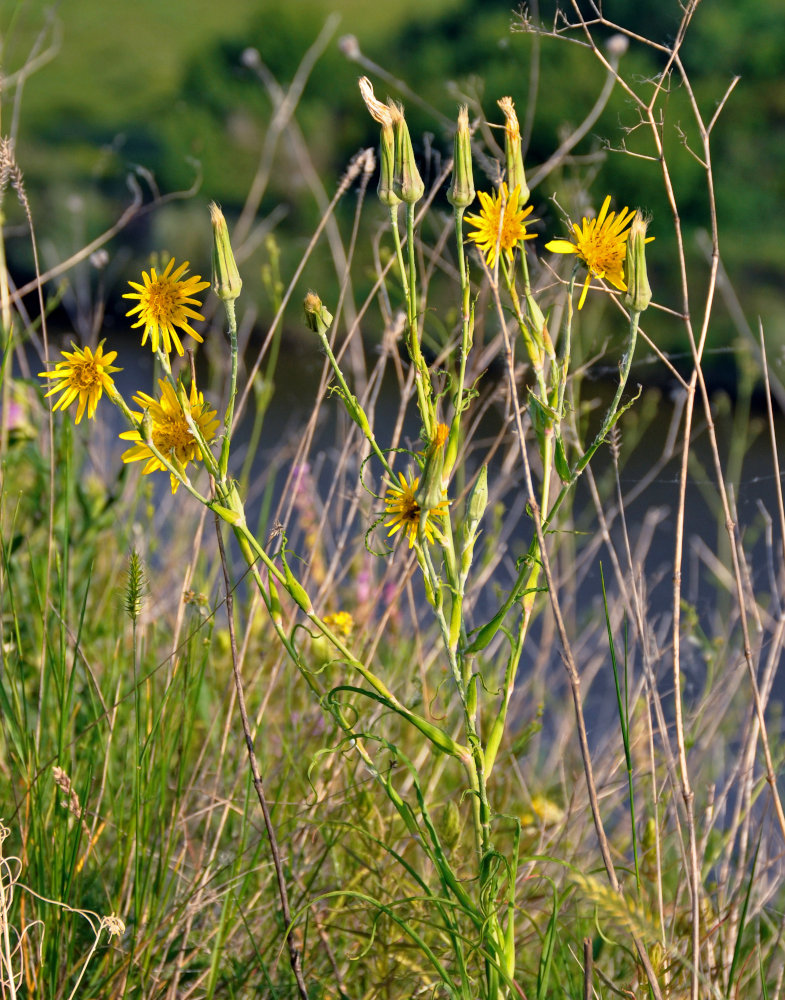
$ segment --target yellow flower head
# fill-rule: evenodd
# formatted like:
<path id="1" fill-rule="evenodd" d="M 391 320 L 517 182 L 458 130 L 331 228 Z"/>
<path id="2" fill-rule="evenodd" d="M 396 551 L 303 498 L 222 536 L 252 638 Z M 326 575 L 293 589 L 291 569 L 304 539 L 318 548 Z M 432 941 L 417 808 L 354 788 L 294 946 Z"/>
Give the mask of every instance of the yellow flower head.
<path id="1" fill-rule="evenodd" d="M 191 431 L 174 387 L 167 381 L 160 379 L 161 396 L 158 400 L 142 392 L 133 397 L 135 403 L 148 414 L 150 426 L 150 439 L 157 450 L 177 463 L 184 469 L 190 461 L 196 460 L 200 455 L 199 446 Z M 219 422 L 216 411 L 212 409 L 192 381 L 188 403 L 189 414 L 207 443 L 214 438 Z M 166 468 L 146 444 L 139 430 L 131 430 L 119 434 L 122 439 L 135 442 L 133 446 L 123 453 L 122 458 L 125 463 L 141 460 L 146 462 L 143 475 Z M 176 492 L 179 482 L 173 474 L 171 478 L 172 493 Z M 132 414 L 138 420 L 142 420 L 143 412 Z"/>
<path id="2" fill-rule="evenodd" d="M 408 536 L 410 549 L 417 538 L 421 515 L 421 508 L 416 498 L 420 480 L 420 476 L 415 476 L 408 480 L 403 473 L 398 473 L 399 482 L 389 485 L 385 498 L 385 515 L 390 517 L 383 525 L 390 528 L 388 538 L 401 530 Z M 435 530 L 433 519 L 446 517 L 447 513 L 447 503 L 446 498 L 427 513 L 424 528 L 426 538 L 429 543 L 433 543 Z"/>
<path id="3" fill-rule="evenodd" d="M 204 316 L 190 307 L 195 306 L 201 308 L 201 302 L 193 296 L 209 286 L 210 282 L 201 280 L 200 274 L 182 279 L 189 265 L 187 261 L 173 271 L 175 261 L 172 257 L 160 275 L 152 267 L 149 273 L 143 272 L 143 284 L 128 281 L 135 292 L 125 293 L 122 297 L 140 300 L 126 315 L 131 316 L 138 313 L 138 320 L 133 324 L 133 328 L 144 326 L 142 345 L 146 343 L 149 334 L 153 352 L 158 351 L 160 338 L 164 352 L 169 354 L 174 346 L 180 356 L 185 352 L 174 327 L 179 327 L 200 343 L 204 338 L 190 326 L 189 319 L 204 320 Z"/>
<path id="4" fill-rule="evenodd" d="M 495 264 L 498 250 L 504 252 L 511 262 L 514 249 L 520 241 L 535 238 L 536 234 L 527 232 L 524 220 L 532 213 L 533 206 L 518 209 L 520 190 L 517 186 L 509 193 L 506 183 L 503 182 L 495 198 L 486 192 L 477 192 L 482 205 L 480 214 L 466 214 L 466 221 L 476 228 L 475 232 L 468 234 L 486 258 L 488 266 L 492 268 Z"/>
<path id="5" fill-rule="evenodd" d="M 584 216 L 581 227 L 574 223 L 575 244 L 563 239 L 555 239 L 546 244 L 546 249 L 556 253 L 574 253 L 586 265 L 588 270 L 579 301 L 579 310 L 583 306 L 592 275 L 600 279 L 606 279 L 615 287 L 622 291 L 626 291 L 623 268 L 629 231 L 628 227 L 636 213 L 625 206 L 618 215 L 614 212 L 608 213 L 611 198 L 609 194 L 604 201 L 598 216 L 590 221 Z"/>
<path id="6" fill-rule="evenodd" d="M 448 439 L 450 430 L 449 426 L 443 423 L 437 423 L 434 433 L 432 444 L 434 449 L 438 449 L 444 446 Z"/>
<path id="7" fill-rule="evenodd" d="M 349 612 L 343 611 L 327 614 L 323 620 L 325 625 L 329 628 L 341 639 L 348 639 L 351 635 L 354 628 L 354 621 L 353 617 Z"/>
<path id="8" fill-rule="evenodd" d="M 63 393 L 53 406 L 53 410 L 65 409 L 77 398 L 79 399 L 75 423 L 79 424 L 86 409 L 89 420 L 94 417 L 98 401 L 105 389 L 109 394 L 114 393 L 114 384 L 111 373 L 123 370 L 111 364 L 117 356 L 116 350 L 103 354 L 103 339 L 93 353 L 89 347 L 81 349 L 72 343 L 73 352 L 61 351 L 62 356 L 65 360 L 57 362 L 53 371 L 38 373 L 40 377 L 52 380 L 52 386 L 46 394 L 47 397 L 59 392 Z"/>

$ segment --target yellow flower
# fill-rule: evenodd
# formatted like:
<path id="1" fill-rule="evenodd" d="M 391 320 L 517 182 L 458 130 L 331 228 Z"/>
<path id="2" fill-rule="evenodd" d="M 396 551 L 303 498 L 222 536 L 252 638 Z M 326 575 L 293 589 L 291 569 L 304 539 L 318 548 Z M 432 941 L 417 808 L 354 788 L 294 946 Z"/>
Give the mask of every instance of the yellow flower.
<path id="1" fill-rule="evenodd" d="M 50 379 L 54 383 L 45 396 L 48 397 L 58 392 L 63 393 L 53 406 L 53 410 L 65 409 L 78 397 L 79 401 L 75 423 L 79 424 L 86 409 L 89 420 L 94 417 L 98 401 L 105 389 L 111 395 L 114 391 L 114 383 L 110 373 L 123 370 L 112 365 L 118 353 L 114 350 L 103 355 L 103 339 L 93 353 L 89 347 L 81 349 L 72 343 L 73 352 L 61 351 L 62 356 L 65 360 L 57 362 L 53 371 L 39 373 L 39 377 Z"/>
<path id="2" fill-rule="evenodd" d="M 436 449 L 443 447 L 447 441 L 449 436 L 449 426 L 443 423 L 437 423 L 432 443 L 433 448 Z"/>
<path id="3" fill-rule="evenodd" d="M 563 239 L 555 239 L 546 244 L 546 249 L 556 253 L 574 253 L 584 262 L 588 269 L 578 305 L 579 310 L 583 306 L 592 275 L 600 279 L 606 279 L 619 290 L 626 291 L 623 268 L 626 251 L 626 244 L 629 233 L 628 227 L 636 213 L 625 206 L 617 216 L 615 212 L 607 213 L 611 199 L 609 194 L 604 201 L 598 216 L 591 220 L 583 218 L 581 227 L 574 223 L 575 244 Z"/>
<path id="4" fill-rule="evenodd" d="M 333 631 L 339 638 L 346 639 L 350 637 L 354 627 L 354 622 L 353 617 L 349 612 L 343 611 L 327 614 L 323 620 L 325 625 Z"/>
<path id="5" fill-rule="evenodd" d="M 199 446 L 189 427 L 179 399 L 172 384 L 160 378 L 161 397 L 160 401 L 142 392 L 133 397 L 134 401 L 149 417 L 150 439 L 157 450 L 184 469 L 190 461 L 196 460 L 200 455 Z M 214 438 L 219 422 L 216 411 L 212 410 L 192 381 L 188 403 L 190 415 L 207 443 Z M 136 443 L 122 454 L 122 460 L 126 463 L 141 460 L 146 462 L 143 475 L 166 468 L 146 444 L 139 430 L 131 430 L 119 434 L 122 439 Z M 172 474 L 171 479 L 172 493 L 176 492 L 180 481 Z M 142 420 L 143 412 L 132 414 L 138 420 Z"/>
<path id="6" fill-rule="evenodd" d="M 135 292 L 125 293 L 122 297 L 140 300 L 126 315 L 131 316 L 138 312 L 139 318 L 132 328 L 144 326 L 142 345 L 146 343 L 149 334 L 153 353 L 158 350 L 160 337 L 163 350 L 169 355 L 173 345 L 181 357 L 184 351 L 174 327 L 179 327 L 200 343 L 204 338 L 191 327 L 189 319 L 204 320 L 204 316 L 189 307 L 194 306 L 201 308 L 201 302 L 192 296 L 208 287 L 210 282 L 201 280 L 201 275 L 181 279 L 189 265 L 187 261 L 173 271 L 175 260 L 171 258 L 162 274 L 158 275 L 155 268 L 151 268 L 150 273 L 143 272 L 144 285 L 129 281 Z"/>
<path id="7" fill-rule="evenodd" d="M 476 227 L 476 231 L 469 234 L 469 238 L 474 240 L 481 252 L 485 254 L 488 266 L 492 268 L 496 262 L 497 248 L 505 253 L 508 259 L 512 261 L 513 251 L 519 241 L 535 238 L 536 234 L 526 232 L 526 225 L 524 221 L 532 212 L 533 206 L 518 209 L 520 190 L 517 186 L 508 194 L 507 184 L 503 182 L 496 198 L 485 192 L 477 192 L 483 208 L 479 214 L 469 214 L 465 217 L 467 222 Z"/>
<path id="8" fill-rule="evenodd" d="M 388 538 L 402 529 L 409 540 L 409 548 L 412 548 L 417 537 L 420 523 L 421 508 L 416 498 L 420 479 L 419 475 L 408 480 L 403 473 L 398 473 L 399 483 L 389 485 L 385 499 L 385 513 L 390 519 L 384 522 L 384 526 L 389 527 Z M 434 542 L 435 527 L 432 522 L 434 518 L 441 518 L 447 515 L 447 501 L 443 500 L 427 513 L 424 528 L 426 538 L 429 543 Z"/>

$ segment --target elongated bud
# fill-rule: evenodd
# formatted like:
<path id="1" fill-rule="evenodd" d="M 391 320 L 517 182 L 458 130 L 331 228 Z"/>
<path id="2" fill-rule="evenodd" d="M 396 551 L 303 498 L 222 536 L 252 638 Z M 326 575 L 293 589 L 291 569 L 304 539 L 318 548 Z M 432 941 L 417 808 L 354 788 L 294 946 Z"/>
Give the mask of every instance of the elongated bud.
<path id="1" fill-rule="evenodd" d="M 279 594 L 272 573 L 268 573 L 269 601 L 270 599 L 269 611 L 272 619 L 275 624 L 280 627 L 283 623 L 282 610 Z"/>
<path id="2" fill-rule="evenodd" d="M 153 424 L 151 415 L 149 409 L 145 409 L 140 422 L 139 429 L 142 440 L 147 444 L 151 444 L 153 441 L 152 433 L 153 429 Z"/>
<path id="3" fill-rule="evenodd" d="M 243 520 L 242 515 L 232 509 L 219 504 L 214 501 L 209 504 L 211 510 L 227 523 L 231 525 L 239 525 Z"/>
<path id="4" fill-rule="evenodd" d="M 512 99 L 508 97 L 504 97 L 497 102 L 505 116 L 505 143 L 506 181 L 508 189 L 511 193 L 517 186 L 520 193 L 518 203 L 520 207 L 526 205 L 530 194 L 526 181 L 523 162 L 521 137 L 519 124 Z"/>
<path id="5" fill-rule="evenodd" d="M 283 566 L 286 590 L 302 610 L 310 614 L 313 609 L 310 599 L 305 589 L 295 577 L 290 568 L 286 559 L 285 548 L 282 547 L 281 554 L 281 558 Z"/>
<path id="6" fill-rule="evenodd" d="M 642 312 L 649 306 L 652 296 L 647 274 L 645 251 L 645 244 L 654 238 L 646 238 L 648 222 L 637 210 L 630 228 L 626 246 L 625 275 L 627 290 L 623 298 L 624 305 L 632 312 Z"/>
<path id="7" fill-rule="evenodd" d="M 391 116 L 395 139 L 394 175 L 393 180 L 394 192 L 400 199 L 408 204 L 413 205 L 423 197 L 425 187 L 417 167 L 415 159 L 409 131 L 400 105 L 390 102 L 388 106 Z"/>
<path id="8" fill-rule="evenodd" d="M 221 210 L 215 202 L 211 202 L 209 208 L 213 230 L 212 271 L 214 292 L 225 302 L 234 301 L 240 295 L 242 283 L 231 245 L 228 229 L 225 218 Z"/>
<path id="9" fill-rule="evenodd" d="M 481 468 L 477 478 L 472 488 L 468 499 L 465 520 L 467 534 L 473 534 L 484 514 L 487 506 L 488 499 L 487 466 L 483 465 Z"/>
<path id="10" fill-rule="evenodd" d="M 462 526 L 462 541 L 460 557 L 461 573 L 467 576 L 473 560 L 475 543 L 479 533 L 479 526 L 486 509 L 488 500 L 487 471 L 487 466 L 482 466 L 467 501 Z"/>
<path id="11" fill-rule="evenodd" d="M 380 201 L 389 207 L 393 208 L 400 203 L 400 199 L 395 193 L 393 184 L 395 151 L 395 139 L 391 112 L 388 106 L 379 101 L 375 97 L 372 84 L 367 77 L 360 77 L 359 84 L 361 94 L 370 114 L 381 125 L 380 142 L 380 177 L 377 191 Z"/>
<path id="12" fill-rule="evenodd" d="M 462 822 L 459 808 L 454 799 L 450 799 L 446 804 L 439 818 L 439 832 L 441 840 L 444 845 L 448 850 L 452 850 L 457 844 L 460 838 L 462 827 Z"/>
<path id="13" fill-rule="evenodd" d="M 452 183 L 447 195 L 448 200 L 455 208 L 464 209 L 472 203 L 475 197 L 471 150 L 471 135 L 469 127 L 468 110 L 464 104 L 459 110 L 457 128 L 454 143 L 454 161 L 452 177 Z"/>
<path id="14" fill-rule="evenodd" d="M 449 428 L 444 423 L 438 423 L 436 429 L 434 438 L 427 448 L 425 463 L 420 485 L 416 495 L 415 499 L 421 510 L 426 512 L 434 509 L 444 502 L 443 474 L 445 447 L 449 434 Z"/>
<path id="15" fill-rule="evenodd" d="M 323 304 L 319 296 L 313 291 L 309 291 L 306 295 L 303 302 L 306 324 L 313 332 L 320 333 L 324 333 L 333 322 L 333 316 L 326 308 Z"/>

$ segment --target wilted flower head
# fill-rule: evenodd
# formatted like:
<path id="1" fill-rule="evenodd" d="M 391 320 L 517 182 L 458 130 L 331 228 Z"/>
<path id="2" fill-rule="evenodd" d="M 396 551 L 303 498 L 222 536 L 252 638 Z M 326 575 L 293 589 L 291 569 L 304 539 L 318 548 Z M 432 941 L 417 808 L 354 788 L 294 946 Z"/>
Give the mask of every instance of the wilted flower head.
<path id="1" fill-rule="evenodd" d="M 374 94 L 373 86 L 367 77 L 363 76 L 359 80 L 360 91 L 367 108 L 374 120 L 381 125 L 380 144 L 380 178 L 377 190 L 378 195 L 383 204 L 393 208 L 401 202 L 394 189 L 395 136 L 394 132 L 392 114 L 388 105 L 377 100 Z"/>
<path id="2" fill-rule="evenodd" d="M 391 114 L 395 140 L 395 148 L 393 185 L 395 193 L 400 199 L 410 205 L 414 204 L 423 197 L 425 187 L 416 164 L 412 143 L 401 105 L 390 101 L 388 107 Z"/>
<path id="3" fill-rule="evenodd" d="M 506 182 L 510 191 L 518 186 L 520 193 L 520 203 L 525 205 L 528 200 L 530 192 L 526 181 L 523 161 L 521 133 L 517 116 L 511 97 L 506 96 L 496 102 L 504 114 L 506 119 L 505 132 L 505 150 Z"/>

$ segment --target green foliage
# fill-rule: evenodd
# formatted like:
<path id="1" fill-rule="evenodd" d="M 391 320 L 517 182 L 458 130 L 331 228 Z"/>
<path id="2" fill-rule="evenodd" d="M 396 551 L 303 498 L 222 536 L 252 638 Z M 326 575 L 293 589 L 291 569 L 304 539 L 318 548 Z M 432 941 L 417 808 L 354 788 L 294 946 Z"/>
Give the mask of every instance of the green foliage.
<path id="1" fill-rule="evenodd" d="M 97 169 L 81 224 L 96 225 L 131 156 L 145 154 L 147 192 L 187 185 L 194 155 L 212 192 L 238 206 L 253 184 L 242 242 L 242 310 L 214 316 L 192 374 L 225 411 L 223 438 L 205 441 L 180 388 L 171 415 L 130 419 L 163 470 L 158 482 L 122 474 L 111 403 L 122 417 L 148 368 L 125 359 L 124 383 L 105 387 L 98 418 L 75 426 L 20 378 L 45 331 L 17 302 L 5 308 L 15 267 L 0 270 L 4 344 L 0 513 L 0 755 L 3 828 L 2 913 L 26 942 L 14 957 L 0 939 L 0 957 L 20 970 L 18 993 L 51 997 L 445 997 L 456 1000 L 602 995 L 774 995 L 781 979 L 782 717 L 768 704 L 783 643 L 783 585 L 771 516 L 736 509 L 748 451 L 763 427 L 752 415 L 759 366 L 738 323 L 738 398 L 702 395 L 701 331 L 717 330 L 705 261 L 690 240 L 724 204 L 709 154 L 724 149 L 720 123 L 695 159 L 725 61 L 748 59 L 751 73 L 766 71 L 700 11 L 682 52 L 700 71 L 666 78 L 647 132 L 633 98 L 652 95 L 664 52 L 635 39 L 614 92 L 584 137 L 534 191 L 542 234 L 567 232 L 560 210 L 579 220 L 610 186 L 619 206 L 639 202 L 655 211 L 651 308 L 623 315 L 598 283 L 577 307 L 586 265 L 601 271 L 593 252 L 625 249 L 607 230 L 577 254 L 578 275 L 521 240 L 490 274 L 440 193 L 424 214 L 419 184 L 401 185 L 406 145 L 398 142 L 397 189 L 410 198 L 397 215 L 365 199 L 366 160 L 356 161 L 340 207 L 328 203 L 355 143 L 375 144 L 377 130 L 359 110 L 352 62 L 328 45 L 279 136 L 273 107 L 312 42 L 323 6 L 314 0 L 297 8 L 161 10 L 148 53 L 173 57 L 124 96 L 121 59 L 108 75 L 115 89 L 72 106 L 72 80 L 55 106 L 73 110 L 78 143 L 49 169 L 43 154 L 67 127 L 34 103 L 19 138 L 48 189 L 33 208 L 41 246 L 63 238 L 62 193 Z M 402 78 L 414 147 L 450 150 L 444 108 L 465 94 L 478 120 L 497 121 L 495 98 L 511 92 L 520 110 L 532 173 L 591 112 L 606 75 L 583 30 L 510 35 L 502 3 L 413 4 L 405 25 L 386 8 L 369 9 L 364 51 Z M 645 333 L 662 346 L 689 344 L 690 383 L 661 449 L 664 396 L 627 388 L 637 344 Z M 288 434 L 283 321 L 287 304 L 307 279 L 308 320 L 290 392 L 308 395 L 308 367 L 321 365 L 308 419 Z M 164 234 L 180 253 L 192 237 L 204 262 L 202 204 L 150 214 L 144 243 Z M 716 531 L 685 573 L 684 535 L 666 536 L 651 484 L 667 487 L 678 525 L 695 514 Z M 75 278 L 67 296 L 88 339 L 107 322 L 102 297 L 120 297 Z M 491 189 L 494 157 L 520 139 L 509 129 L 496 145 L 479 131 L 474 153 Z M 253 363 L 239 349 L 263 303 L 276 316 Z M 641 28 L 665 45 L 678 20 L 661 7 L 641 13 Z M 129 50 L 138 52 L 148 28 L 146 3 L 122 15 Z M 15 5 L 4 51 L 13 66 L 28 14 Z M 156 374 L 182 387 L 178 360 L 159 350 Z M 284 207 L 276 239 L 248 222 Z M 94 144 L 119 127 L 126 134 L 98 164 Z M 670 218 L 663 165 L 677 195 L 684 231 Z M 778 36 L 767 15 L 744 5 L 738 15 Z M 169 299 L 151 297 L 147 320 L 163 323 Z M 700 39 L 716 40 L 717 61 L 701 63 Z M 585 29 L 602 46 L 615 27 L 605 22 Z M 258 408 L 243 428 L 244 387 Z M 606 368 L 614 378 L 607 392 L 591 381 Z M 198 448 L 184 475 L 183 439 Z M 96 33 L 84 40 L 84 59 L 96 58 Z M 265 65 L 242 56 L 249 36 Z M 18 178 L 5 145 L 2 177 Z M 663 163 L 648 157 L 663 134 Z M 419 161 L 431 180 L 441 163 Z M 2 207 L 19 212 L 7 186 Z"/>

